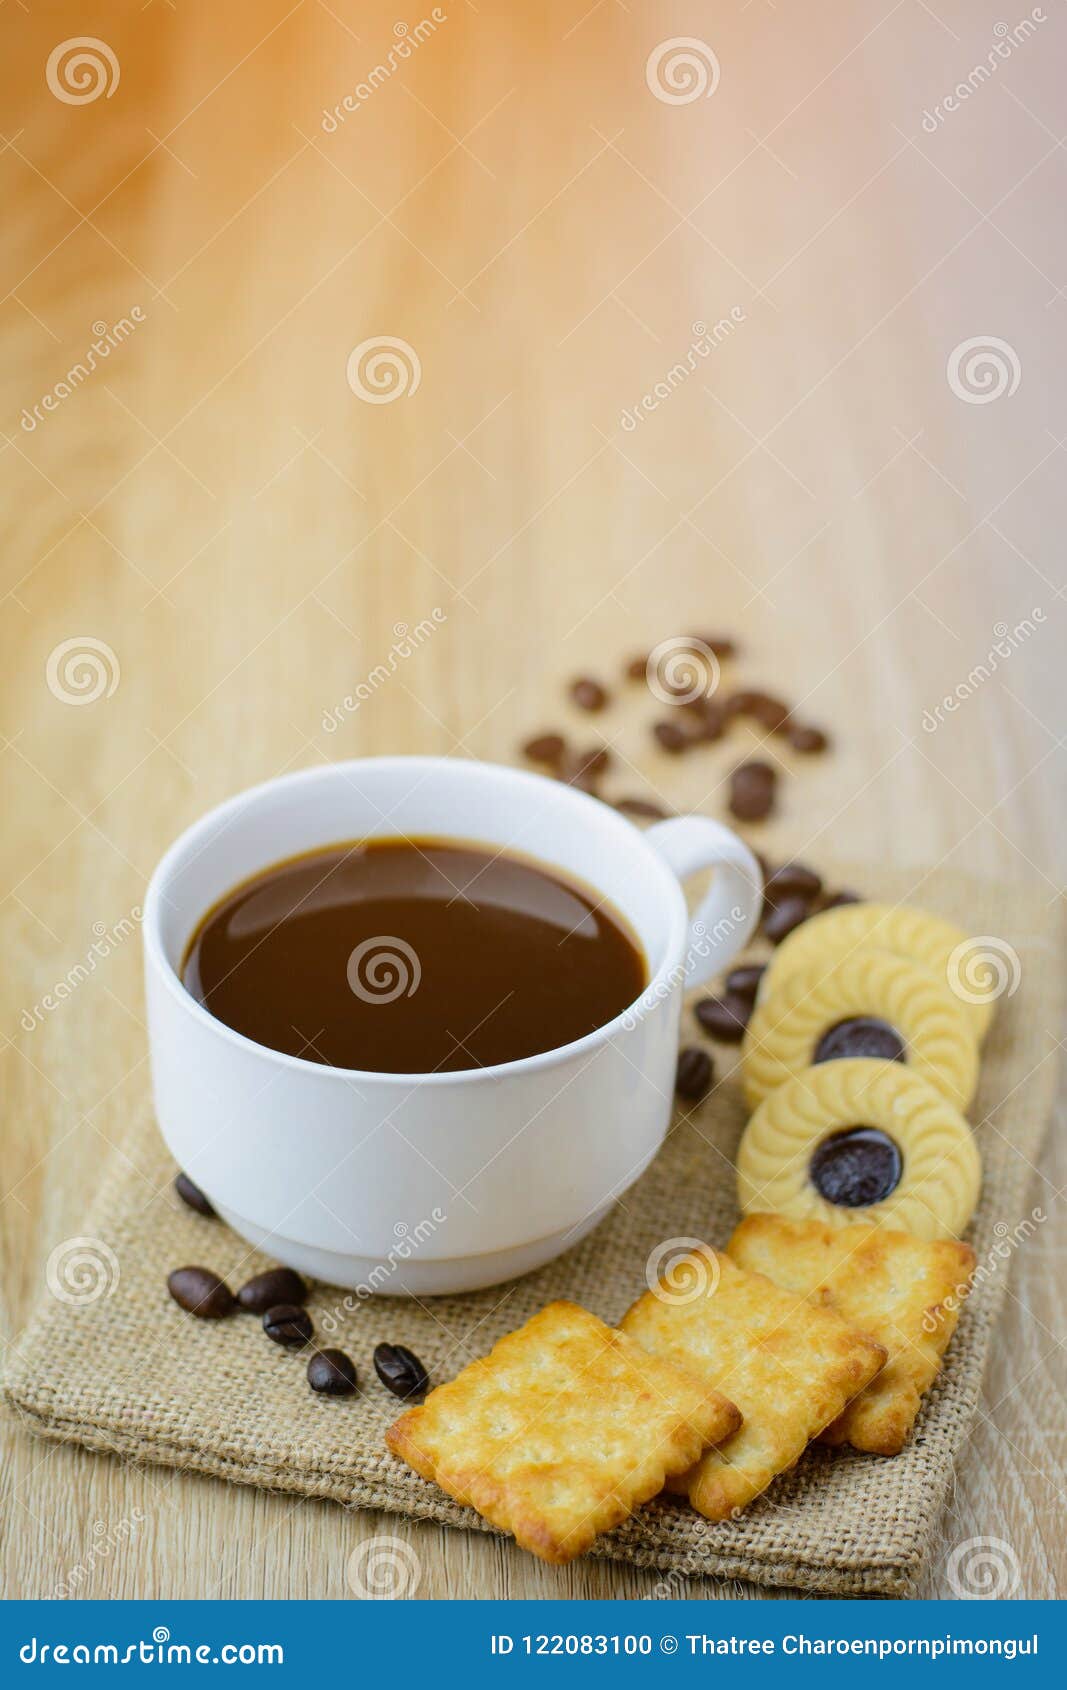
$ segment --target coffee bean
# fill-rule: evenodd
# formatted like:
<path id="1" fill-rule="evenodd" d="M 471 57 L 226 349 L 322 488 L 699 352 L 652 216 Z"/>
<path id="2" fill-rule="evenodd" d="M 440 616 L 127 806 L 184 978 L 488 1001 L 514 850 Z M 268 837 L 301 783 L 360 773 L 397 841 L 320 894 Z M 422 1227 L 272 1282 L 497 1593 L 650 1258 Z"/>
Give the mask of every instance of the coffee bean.
<path id="1" fill-rule="evenodd" d="M 357 1388 L 357 1370 L 351 1359 L 342 1350 L 331 1348 L 314 1353 L 308 1363 L 307 1377 L 310 1388 L 321 1394 L 340 1395 L 352 1394 Z"/>
<path id="2" fill-rule="evenodd" d="M 298 1305 L 307 1300 L 308 1287 L 300 1275 L 290 1268 L 280 1267 L 254 1276 L 237 1291 L 236 1300 L 240 1308 L 246 1312 L 261 1314 L 280 1305 Z"/>
<path id="3" fill-rule="evenodd" d="M 587 771 L 595 775 L 601 774 L 610 766 L 612 759 L 610 749 L 603 744 L 589 747 L 582 751 L 577 751 L 572 754 L 572 764 L 575 769 Z"/>
<path id="4" fill-rule="evenodd" d="M 571 685 L 570 692 L 573 702 L 581 709 L 592 712 L 598 711 L 604 707 L 608 700 L 607 690 L 598 681 L 591 677 L 579 677 Z"/>
<path id="5" fill-rule="evenodd" d="M 779 732 L 783 730 L 788 722 L 790 714 L 789 707 L 781 700 L 773 695 L 759 692 L 753 694 L 749 712 L 768 731 Z"/>
<path id="6" fill-rule="evenodd" d="M 694 701 L 688 708 L 696 720 L 695 737 L 706 742 L 714 742 L 721 738 L 725 730 L 726 721 L 722 705 L 714 698 L 702 698 Z"/>
<path id="7" fill-rule="evenodd" d="M 173 1270 L 168 1277 L 167 1286 L 171 1296 L 181 1307 L 199 1318 L 217 1319 L 228 1315 L 234 1307 L 234 1300 L 230 1289 L 218 1275 L 207 1268 L 193 1265 Z"/>
<path id="8" fill-rule="evenodd" d="M 269 1338 L 286 1347 L 301 1347 L 313 1337 L 312 1321 L 306 1310 L 297 1305 L 284 1303 L 268 1309 L 263 1315 L 263 1328 Z"/>
<path id="9" fill-rule="evenodd" d="M 789 743 L 796 751 L 806 754 L 820 753 L 826 749 L 829 743 L 828 735 L 822 730 L 812 725 L 794 724 L 788 730 Z"/>
<path id="10" fill-rule="evenodd" d="M 789 709 L 780 698 L 757 689 L 740 689 L 723 701 L 727 716 L 747 715 L 769 729 L 777 730 L 785 724 L 789 717 Z"/>
<path id="11" fill-rule="evenodd" d="M 522 751 L 525 757 L 532 761 L 555 767 L 561 763 L 566 749 L 566 744 L 563 736 L 556 732 L 547 731 L 531 737 L 523 744 Z"/>
<path id="12" fill-rule="evenodd" d="M 373 1351 L 373 1362 L 378 1378 L 393 1394 L 403 1399 L 424 1394 L 428 1388 L 429 1382 L 427 1372 L 416 1356 L 404 1346 L 381 1343 Z"/>
<path id="13" fill-rule="evenodd" d="M 731 774 L 729 809 L 738 819 L 751 821 L 762 820 L 769 814 L 774 805 L 777 774 L 772 765 L 759 761 L 749 761 L 738 766 Z"/>
<path id="14" fill-rule="evenodd" d="M 614 801 L 614 807 L 621 812 L 635 817 L 652 820 L 663 819 L 667 816 L 668 812 L 658 804 L 638 798 L 624 798 Z"/>
<path id="15" fill-rule="evenodd" d="M 599 778 L 594 772 L 586 768 L 572 767 L 565 770 L 556 770 L 555 778 L 573 787 L 590 795 L 598 796 Z"/>
<path id="16" fill-rule="evenodd" d="M 765 965 L 742 965 L 727 973 L 724 983 L 727 997 L 734 996 L 754 1003 L 760 981 L 765 971 Z"/>
<path id="17" fill-rule="evenodd" d="M 772 903 L 779 903 L 783 897 L 794 895 L 810 901 L 822 891 L 822 878 L 813 870 L 798 862 L 788 862 L 775 869 L 765 882 L 765 894 Z"/>
<path id="18" fill-rule="evenodd" d="M 680 753 L 693 743 L 691 737 L 680 724 L 669 720 L 655 722 L 652 731 L 661 748 L 672 754 Z"/>
<path id="19" fill-rule="evenodd" d="M 688 1100 L 699 1101 L 705 1097 L 710 1089 L 713 1077 L 713 1066 L 711 1058 L 707 1052 L 697 1047 L 685 1047 L 680 1051 L 676 1071 L 675 1089 L 678 1095 Z"/>
<path id="20" fill-rule="evenodd" d="M 777 902 L 763 920 L 763 932 L 774 944 L 779 944 L 791 933 L 814 913 L 811 903 L 807 898 L 798 896 L 788 896 Z"/>
<path id="21" fill-rule="evenodd" d="M 706 646 L 718 659 L 729 659 L 736 655 L 737 648 L 734 640 L 725 636 L 705 633 L 688 637 Z"/>
<path id="22" fill-rule="evenodd" d="M 858 903 L 863 901 L 862 896 L 849 889 L 844 889 L 828 894 L 824 894 L 817 905 L 820 910 L 834 908 L 846 905 Z"/>
<path id="23" fill-rule="evenodd" d="M 181 1200 L 189 1207 L 205 1217 L 215 1218 L 216 1212 L 210 1201 L 201 1189 L 183 1171 L 179 1171 L 173 1183 L 174 1189 Z"/>
<path id="24" fill-rule="evenodd" d="M 743 1037 L 752 1009 L 752 1001 L 737 994 L 727 993 L 723 998 L 706 998 L 695 1005 L 695 1013 L 699 1022 L 711 1036 L 720 1042 L 729 1043 L 739 1043 Z"/>
<path id="25" fill-rule="evenodd" d="M 627 679 L 638 681 L 646 679 L 647 671 L 647 656 L 641 655 L 630 658 L 625 667 L 625 674 Z"/>

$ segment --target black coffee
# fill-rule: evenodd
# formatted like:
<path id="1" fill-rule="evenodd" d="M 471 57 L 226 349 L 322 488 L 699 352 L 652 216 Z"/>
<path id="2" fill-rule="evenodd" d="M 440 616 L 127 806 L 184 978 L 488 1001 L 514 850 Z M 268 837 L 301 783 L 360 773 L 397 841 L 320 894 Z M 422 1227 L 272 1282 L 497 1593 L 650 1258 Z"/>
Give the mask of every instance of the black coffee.
<path id="1" fill-rule="evenodd" d="M 236 887 L 205 916 L 191 941 L 183 966 L 183 984 L 218 1019 L 262 1046 L 340 1068 L 409 1073 L 464 1070 L 516 1060 L 568 1044 L 604 1026 L 637 998 L 648 980 L 644 955 L 624 919 L 593 892 L 526 859 L 485 846 L 429 839 L 346 842 L 280 863 Z"/>

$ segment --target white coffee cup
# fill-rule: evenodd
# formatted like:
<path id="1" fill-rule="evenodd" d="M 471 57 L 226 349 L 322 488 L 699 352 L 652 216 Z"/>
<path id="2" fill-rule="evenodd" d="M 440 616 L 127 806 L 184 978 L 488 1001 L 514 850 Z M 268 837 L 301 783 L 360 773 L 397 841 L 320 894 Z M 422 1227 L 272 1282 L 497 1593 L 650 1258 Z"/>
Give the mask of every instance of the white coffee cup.
<path id="1" fill-rule="evenodd" d="M 281 1262 L 359 1293 L 453 1293 L 496 1283 L 544 1264 L 588 1233 L 652 1160 L 670 1123 L 682 995 L 724 968 L 754 932 L 761 901 L 761 875 L 752 853 L 727 827 L 698 815 L 659 822 L 643 833 L 613 809 L 567 785 L 510 768 L 451 758 L 385 757 L 322 766 L 269 781 L 220 805 L 183 833 L 161 860 L 147 890 L 143 923 L 150 1050 L 157 1117 L 172 1155 L 237 1232 Z M 261 1047 L 214 1018 L 181 984 L 185 948 L 205 912 L 242 880 L 288 857 L 348 839 L 395 836 L 452 838 L 516 850 L 597 890 L 629 921 L 645 952 L 650 980 L 640 999 L 600 1029 L 560 1049 L 470 1071 L 399 1074 L 337 1069 Z M 691 923 L 680 882 L 707 868 L 715 872 Z"/>

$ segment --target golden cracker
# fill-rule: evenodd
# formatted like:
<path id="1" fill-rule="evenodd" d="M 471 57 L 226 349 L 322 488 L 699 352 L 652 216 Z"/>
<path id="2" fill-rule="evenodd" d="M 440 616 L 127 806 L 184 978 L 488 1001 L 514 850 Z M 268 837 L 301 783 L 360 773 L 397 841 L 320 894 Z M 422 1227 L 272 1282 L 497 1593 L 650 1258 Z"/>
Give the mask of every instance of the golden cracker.
<path id="1" fill-rule="evenodd" d="M 742 1419 L 736 1407 L 705 1382 L 647 1351 L 576 1304 L 556 1300 L 496 1344 L 488 1356 L 469 1364 L 456 1378 L 432 1391 L 423 1405 L 410 1409 L 387 1431 L 386 1445 L 419 1473 L 514 1536 L 522 1546 L 547 1561 L 563 1564 L 588 1549 L 598 1534 L 615 1527 L 664 1486 L 665 1479 L 690 1467 L 707 1445 L 733 1433 Z"/>
<path id="2" fill-rule="evenodd" d="M 863 1221 L 841 1229 L 813 1220 L 795 1220 L 779 1215 L 759 1213 L 742 1220 L 726 1248 L 743 1269 L 762 1272 L 784 1288 L 837 1312 L 849 1325 L 866 1332 L 887 1348 L 887 1366 L 821 1435 L 821 1442 L 847 1443 L 865 1452 L 894 1455 L 903 1447 L 919 1410 L 922 1396 L 936 1376 L 955 1327 L 975 1263 L 974 1252 L 966 1244 L 945 1240 L 930 1241 Z"/>
<path id="3" fill-rule="evenodd" d="M 735 1402 L 744 1417 L 742 1428 L 703 1455 L 691 1471 L 669 1487 L 684 1490 L 697 1510 L 711 1521 L 729 1518 L 766 1489 L 773 1479 L 795 1463 L 810 1440 L 838 1417 L 850 1399 L 866 1386 L 886 1361 L 886 1350 L 871 1338 L 851 1330 L 833 1311 L 820 1309 L 703 1245 L 686 1259 L 695 1265 L 684 1292 L 673 1291 L 668 1281 L 641 1297 L 622 1320 L 621 1329 L 647 1348 L 715 1384 Z M 679 1286 L 678 1264 L 672 1265 L 672 1281 Z"/>

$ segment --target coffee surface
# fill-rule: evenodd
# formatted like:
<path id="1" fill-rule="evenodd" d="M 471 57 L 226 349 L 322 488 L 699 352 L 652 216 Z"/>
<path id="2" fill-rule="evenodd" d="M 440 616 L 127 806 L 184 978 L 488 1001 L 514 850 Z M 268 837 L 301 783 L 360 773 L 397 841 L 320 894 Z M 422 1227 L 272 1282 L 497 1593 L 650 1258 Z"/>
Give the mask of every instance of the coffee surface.
<path id="1" fill-rule="evenodd" d="M 390 839 L 344 843 L 279 863 L 238 886 L 207 913 L 192 939 L 181 971 L 185 987 L 220 1021 L 265 1047 L 336 1067 L 381 1072 L 422 1073 L 464 1070 L 516 1060 L 565 1045 L 604 1026 L 637 998 L 648 980 L 644 956 L 623 918 L 592 891 L 526 859 L 473 843 Z"/>

